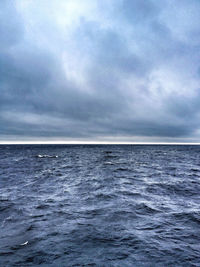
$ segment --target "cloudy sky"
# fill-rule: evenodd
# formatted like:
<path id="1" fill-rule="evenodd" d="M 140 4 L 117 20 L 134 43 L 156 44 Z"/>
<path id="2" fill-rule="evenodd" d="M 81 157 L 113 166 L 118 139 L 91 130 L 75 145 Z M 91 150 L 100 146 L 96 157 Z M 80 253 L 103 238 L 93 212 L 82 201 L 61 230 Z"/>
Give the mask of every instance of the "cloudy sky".
<path id="1" fill-rule="evenodd" d="M 39 0 L 0 0 L 0 142 L 19 141 L 29 141 L 110 142 L 200 142 L 200 0 Z"/>

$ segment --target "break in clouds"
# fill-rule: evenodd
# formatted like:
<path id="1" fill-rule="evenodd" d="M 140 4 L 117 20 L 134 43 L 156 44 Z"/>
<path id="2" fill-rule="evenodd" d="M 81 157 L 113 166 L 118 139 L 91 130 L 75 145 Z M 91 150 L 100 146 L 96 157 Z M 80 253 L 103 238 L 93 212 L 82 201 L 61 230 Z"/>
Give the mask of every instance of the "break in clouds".
<path id="1" fill-rule="evenodd" d="M 0 141 L 19 140 L 52 140 L 133 141 L 200 141 L 200 1 L 196 0 L 109 0 L 22 0 L 18 1 L 10 0 L 1 0 L 0 5 Z"/>

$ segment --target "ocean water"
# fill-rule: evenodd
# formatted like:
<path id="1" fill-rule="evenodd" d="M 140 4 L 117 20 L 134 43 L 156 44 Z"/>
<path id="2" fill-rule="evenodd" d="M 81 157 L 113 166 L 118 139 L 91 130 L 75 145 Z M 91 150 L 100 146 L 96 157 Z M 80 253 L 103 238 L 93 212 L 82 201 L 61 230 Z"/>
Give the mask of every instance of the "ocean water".
<path id="1" fill-rule="evenodd" d="M 200 146 L 148 145 L 15 145 L 9 146 L 3 144 L 0 148 L 0 266 L 109 266 L 200 266 Z"/>

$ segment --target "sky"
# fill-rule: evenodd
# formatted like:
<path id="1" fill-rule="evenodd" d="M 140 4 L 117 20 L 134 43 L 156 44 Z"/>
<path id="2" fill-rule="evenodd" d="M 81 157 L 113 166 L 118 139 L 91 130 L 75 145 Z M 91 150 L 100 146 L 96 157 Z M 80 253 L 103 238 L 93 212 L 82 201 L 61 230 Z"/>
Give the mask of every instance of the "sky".
<path id="1" fill-rule="evenodd" d="M 0 0 L 0 142 L 135 142 L 200 142 L 200 0 L 38 0 Z"/>

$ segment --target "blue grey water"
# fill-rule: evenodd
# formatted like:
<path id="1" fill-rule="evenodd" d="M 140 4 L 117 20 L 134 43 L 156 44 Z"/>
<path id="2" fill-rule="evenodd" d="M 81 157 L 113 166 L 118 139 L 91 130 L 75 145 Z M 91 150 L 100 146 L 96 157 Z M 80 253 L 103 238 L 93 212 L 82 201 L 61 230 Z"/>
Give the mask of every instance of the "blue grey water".
<path id="1" fill-rule="evenodd" d="M 0 266 L 121 266 L 200 266 L 200 146 L 148 145 L 8 145 L 1 145 L 0 150 Z"/>

